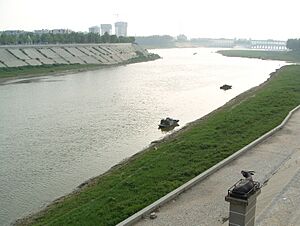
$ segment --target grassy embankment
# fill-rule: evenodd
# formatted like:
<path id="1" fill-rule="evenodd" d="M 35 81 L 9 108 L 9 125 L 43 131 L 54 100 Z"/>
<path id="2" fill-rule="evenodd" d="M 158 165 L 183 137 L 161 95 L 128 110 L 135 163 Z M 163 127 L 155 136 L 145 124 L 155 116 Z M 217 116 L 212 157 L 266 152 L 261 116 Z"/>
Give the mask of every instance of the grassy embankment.
<path id="1" fill-rule="evenodd" d="M 77 64 L 69 64 L 71 65 L 63 64 L 55 64 L 53 65 L 43 65 L 33 66 L 27 65 L 29 66 L 15 67 L 10 67 L 0 68 L 0 78 L 19 77 L 28 75 L 32 76 L 39 75 L 43 75 L 57 73 L 61 73 L 69 71 L 73 71 L 86 70 L 95 68 L 99 68 L 101 66 L 94 64 L 83 64 L 85 65 Z"/>
<path id="2" fill-rule="evenodd" d="M 267 60 L 280 60 L 290 62 L 300 62 L 300 52 L 290 51 L 268 51 L 250 50 L 221 50 L 217 52 L 223 55 L 230 57 L 240 57 L 253 58 L 257 58 Z"/>
<path id="3" fill-rule="evenodd" d="M 300 104 L 300 66 L 284 66 L 262 88 L 255 88 L 241 95 L 234 100 L 195 123 L 168 140 L 134 156 L 130 161 L 111 170 L 105 174 L 93 180 L 78 193 L 74 193 L 56 202 L 40 213 L 31 218 L 27 219 L 26 223 L 37 225 L 114 225 L 128 217 L 219 162 L 281 123 L 289 111 Z"/>
<path id="4" fill-rule="evenodd" d="M 15 67 L 10 67 L 0 68 L 0 78 L 12 78 L 17 77 L 15 78 L 26 76 L 36 76 L 52 74 L 65 73 L 83 71 L 98 69 L 107 66 L 112 66 L 128 64 L 143 62 L 154 60 L 160 58 L 159 55 L 151 53 L 147 57 L 142 54 L 138 52 L 137 53 L 137 57 L 128 60 L 118 64 L 111 65 L 89 64 L 63 64 L 43 65 L 33 66 L 27 65 L 29 66 Z"/>

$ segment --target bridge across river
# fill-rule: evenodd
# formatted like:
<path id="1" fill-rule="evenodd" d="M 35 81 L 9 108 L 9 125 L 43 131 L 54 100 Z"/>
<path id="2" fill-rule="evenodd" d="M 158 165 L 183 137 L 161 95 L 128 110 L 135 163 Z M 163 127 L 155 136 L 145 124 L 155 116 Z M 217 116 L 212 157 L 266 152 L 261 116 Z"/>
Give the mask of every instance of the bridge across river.
<path id="1" fill-rule="evenodd" d="M 277 51 L 286 51 L 288 50 L 286 46 L 286 41 L 274 40 L 266 40 L 236 39 L 202 39 L 204 40 L 199 40 L 195 42 L 197 44 L 201 46 L 219 48 L 234 48 L 238 47 L 252 49 L 270 50 Z"/>
<path id="2" fill-rule="evenodd" d="M 286 43 L 286 41 L 267 40 L 251 40 L 251 49 L 258 49 L 275 50 L 287 50 Z"/>

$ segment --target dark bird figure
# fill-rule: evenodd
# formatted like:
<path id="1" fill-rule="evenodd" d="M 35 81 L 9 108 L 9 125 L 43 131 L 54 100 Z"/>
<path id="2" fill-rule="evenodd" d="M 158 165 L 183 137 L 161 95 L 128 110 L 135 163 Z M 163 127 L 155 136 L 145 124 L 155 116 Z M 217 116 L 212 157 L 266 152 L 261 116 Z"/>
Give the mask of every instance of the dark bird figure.
<path id="1" fill-rule="evenodd" d="M 242 198 L 247 198 L 250 193 L 255 192 L 257 185 L 259 188 L 259 184 L 258 182 L 254 182 L 252 176 L 256 172 L 252 171 L 246 171 L 242 170 L 241 173 L 245 178 L 246 179 L 241 179 L 240 181 L 236 183 L 231 193 L 232 196 Z"/>
<path id="2" fill-rule="evenodd" d="M 226 91 L 227 90 L 231 89 L 233 87 L 230 85 L 225 84 L 219 88 L 222 89 Z"/>

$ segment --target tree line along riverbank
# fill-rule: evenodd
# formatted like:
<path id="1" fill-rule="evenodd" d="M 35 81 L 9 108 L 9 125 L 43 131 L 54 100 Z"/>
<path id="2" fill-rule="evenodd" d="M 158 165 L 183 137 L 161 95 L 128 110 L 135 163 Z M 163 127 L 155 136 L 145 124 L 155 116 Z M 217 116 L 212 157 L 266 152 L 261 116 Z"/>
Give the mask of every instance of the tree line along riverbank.
<path id="1" fill-rule="evenodd" d="M 259 137 L 279 124 L 291 109 L 300 104 L 300 65 L 295 65 L 285 66 L 272 75 L 267 82 L 240 95 L 225 105 L 206 116 L 192 123 L 173 135 L 139 153 L 100 176 L 82 184 L 77 191 L 56 201 L 40 212 L 17 223 L 21 225 L 114 225 L 130 216 L 214 165 Z"/>
<path id="2" fill-rule="evenodd" d="M 256 58 L 266 60 L 278 60 L 290 62 L 300 62 L 300 50 L 296 51 L 269 51 L 249 50 L 221 50 L 217 52 L 228 57 L 239 57 L 252 58 Z"/>
<path id="3" fill-rule="evenodd" d="M 41 34 L 30 32 L 22 32 L 18 34 L 11 34 L 4 32 L 0 33 L 0 45 L 12 45 L 45 44 L 58 44 L 91 43 L 135 43 L 135 38 L 131 36 L 131 37 L 118 36 L 114 35 L 110 35 L 107 33 L 101 36 L 100 34 L 94 33 L 73 32 L 61 34 L 55 34 L 50 32 L 48 33 Z"/>

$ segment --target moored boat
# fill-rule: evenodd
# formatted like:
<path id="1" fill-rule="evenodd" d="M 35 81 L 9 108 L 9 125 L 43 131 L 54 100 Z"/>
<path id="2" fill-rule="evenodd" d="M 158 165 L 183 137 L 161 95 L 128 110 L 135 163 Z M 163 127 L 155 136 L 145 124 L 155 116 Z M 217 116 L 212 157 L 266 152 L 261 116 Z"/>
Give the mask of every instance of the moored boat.
<path id="1" fill-rule="evenodd" d="M 159 127 L 159 129 L 165 129 L 176 128 L 174 127 L 179 126 L 178 122 L 180 121 L 178 120 L 167 117 L 166 119 L 162 119 L 160 122 Z"/>

